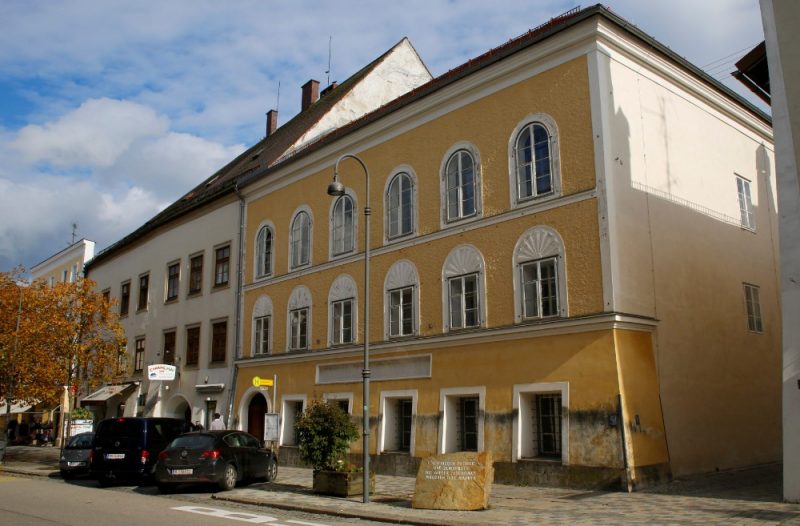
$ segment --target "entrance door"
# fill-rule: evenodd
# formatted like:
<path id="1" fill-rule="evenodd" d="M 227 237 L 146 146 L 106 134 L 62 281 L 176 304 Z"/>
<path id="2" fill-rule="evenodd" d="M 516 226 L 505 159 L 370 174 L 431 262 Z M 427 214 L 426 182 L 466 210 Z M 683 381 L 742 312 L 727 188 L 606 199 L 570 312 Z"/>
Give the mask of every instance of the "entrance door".
<path id="1" fill-rule="evenodd" d="M 262 394 L 258 393 L 251 400 L 248 407 L 248 421 L 247 428 L 248 432 L 256 437 L 259 441 L 263 441 L 264 437 L 264 416 L 268 409 L 267 400 Z"/>

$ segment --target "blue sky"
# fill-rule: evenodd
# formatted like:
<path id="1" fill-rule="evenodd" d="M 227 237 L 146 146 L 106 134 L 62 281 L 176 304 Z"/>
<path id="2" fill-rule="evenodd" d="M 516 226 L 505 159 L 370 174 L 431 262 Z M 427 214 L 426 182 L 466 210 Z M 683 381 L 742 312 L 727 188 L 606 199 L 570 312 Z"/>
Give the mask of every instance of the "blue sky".
<path id="1" fill-rule="evenodd" d="M 71 1 L 3 0 L 0 4 L 0 272 L 22 263 L 28 268 L 68 246 L 73 223 L 78 223 L 78 235 L 96 241 L 99 250 L 120 239 L 264 135 L 264 112 L 276 106 L 280 82 L 279 125 L 299 112 L 300 86 L 312 77 L 326 84 L 329 36 L 333 44 L 330 80 L 342 81 L 407 35 L 435 77 L 577 5 L 565 1 L 401 0 L 385 3 L 360 1 L 316 2 L 297 0 L 191 0 L 151 1 L 77 0 Z M 719 79 L 742 95 L 748 93 L 729 77 L 733 62 L 763 38 L 758 0 L 674 0 L 670 1 L 610 0 L 605 5 L 670 48 Z"/>

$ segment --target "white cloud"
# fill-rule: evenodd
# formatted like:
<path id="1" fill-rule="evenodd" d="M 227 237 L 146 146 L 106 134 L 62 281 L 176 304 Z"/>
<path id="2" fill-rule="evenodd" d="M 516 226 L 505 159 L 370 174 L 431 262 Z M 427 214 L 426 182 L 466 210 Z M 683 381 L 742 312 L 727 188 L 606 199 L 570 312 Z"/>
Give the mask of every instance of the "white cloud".
<path id="1" fill-rule="evenodd" d="M 170 123 L 166 117 L 157 115 L 152 108 L 135 103 L 104 98 L 86 101 L 78 108 L 53 122 L 42 125 L 29 125 L 20 130 L 12 145 L 30 163 L 46 163 L 61 167 L 109 167 L 137 140 L 165 133 Z"/>

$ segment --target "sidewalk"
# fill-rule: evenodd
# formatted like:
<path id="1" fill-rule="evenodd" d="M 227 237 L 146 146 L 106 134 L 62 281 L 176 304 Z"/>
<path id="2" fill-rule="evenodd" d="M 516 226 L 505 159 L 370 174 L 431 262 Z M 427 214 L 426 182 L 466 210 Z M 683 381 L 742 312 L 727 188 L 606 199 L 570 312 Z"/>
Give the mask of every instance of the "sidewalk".
<path id="1" fill-rule="evenodd" d="M 345 499 L 317 496 L 311 492 L 311 469 L 280 467 L 276 482 L 255 484 L 215 494 L 212 499 L 339 516 L 401 524 L 432 525 L 505 525 L 644 524 L 649 525 L 672 524 L 800 524 L 800 505 L 781 503 L 781 475 L 779 465 L 768 465 L 750 469 L 726 472 L 677 480 L 662 487 L 635 493 L 572 490 L 555 488 L 493 485 L 489 511 L 461 512 L 411 509 L 410 502 L 414 487 L 414 478 L 377 475 L 376 489 L 369 504 L 363 504 L 360 497 Z M 57 466 L 58 448 L 13 446 L 8 449 L 0 470 L 31 475 L 58 476 Z"/>

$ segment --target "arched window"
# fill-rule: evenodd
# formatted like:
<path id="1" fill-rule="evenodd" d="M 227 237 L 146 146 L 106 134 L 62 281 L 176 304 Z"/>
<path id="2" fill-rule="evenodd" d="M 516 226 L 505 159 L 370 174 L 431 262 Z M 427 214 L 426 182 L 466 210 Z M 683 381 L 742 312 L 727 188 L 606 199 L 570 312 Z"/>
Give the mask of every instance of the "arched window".
<path id="1" fill-rule="evenodd" d="M 290 269 L 302 267 L 310 264 L 311 244 L 311 219 L 309 214 L 306 210 L 302 210 L 295 215 L 291 225 L 290 250 Z"/>
<path id="2" fill-rule="evenodd" d="M 415 265 L 408 260 L 401 260 L 394 263 L 387 273 L 384 284 L 385 299 L 384 314 L 386 338 L 395 338 L 409 336 L 417 334 L 419 325 L 418 321 L 419 313 L 418 305 L 419 289 L 419 280 Z"/>
<path id="3" fill-rule="evenodd" d="M 449 156 L 444 168 L 443 180 L 444 184 L 445 216 L 447 222 L 459 220 L 477 215 L 480 204 L 478 167 L 472 152 L 464 147 L 457 150 Z"/>
<path id="4" fill-rule="evenodd" d="M 386 216 L 387 239 L 391 239 L 408 235 L 412 233 L 414 229 L 414 205 L 413 182 L 409 173 L 401 172 L 395 175 L 390 182 L 386 194 Z"/>
<path id="5" fill-rule="evenodd" d="M 513 134 L 513 147 L 510 143 L 511 155 L 510 163 L 513 180 L 514 205 L 530 200 L 558 193 L 559 177 L 559 159 L 557 143 L 557 133 L 554 120 L 545 114 L 529 115 L 523 122 L 518 125 Z"/>
<path id="6" fill-rule="evenodd" d="M 289 351 L 305 350 L 309 348 L 309 343 L 311 340 L 311 309 L 312 305 L 311 294 L 307 287 L 301 285 L 294 288 L 292 292 L 288 303 L 287 322 L 287 347 Z"/>
<path id="7" fill-rule="evenodd" d="M 256 260 L 255 264 L 256 278 L 260 278 L 272 275 L 273 255 L 273 233 L 270 226 L 266 225 L 259 230 L 256 240 Z"/>
<path id="8" fill-rule="evenodd" d="M 266 355 L 271 353 L 272 333 L 273 329 L 272 324 L 272 300 L 267 296 L 260 296 L 256 302 L 253 309 L 253 356 Z"/>
<path id="9" fill-rule="evenodd" d="M 566 315 L 566 283 L 564 259 L 564 244 L 556 231 L 546 226 L 539 226 L 530 229 L 518 240 L 514 253 L 514 268 L 515 314 L 516 322 Z"/>
<path id="10" fill-rule="evenodd" d="M 351 344 L 357 339 L 356 329 L 357 305 L 357 288 L 355 282 L 351 276 L 344 274 L 336 278 L 331 286 L 328 297 L 329 313 L 329 345 Z"/>
<path id="11" fill-rule="evenodd" d="M 444 325 L 445 330 L 455 330 L 478 327 L 483 325 L 485 317 L 484 284 L 484 263 L 480 252 L 474 247 L 470 245 L 461 245 L 452 250 L 445 261 L 442 278 L 443 288 L 443 310 L 445 314 Z"/>
<path id="12" fill-rule="evenodd" d="M 354 249 L 354 238 L 355 232 L 353 199 L 348 195 L 342 195 L 336 199 L 332 210 L 331 227 L 331 255 L 336 256 L 352 252 Z"/>

